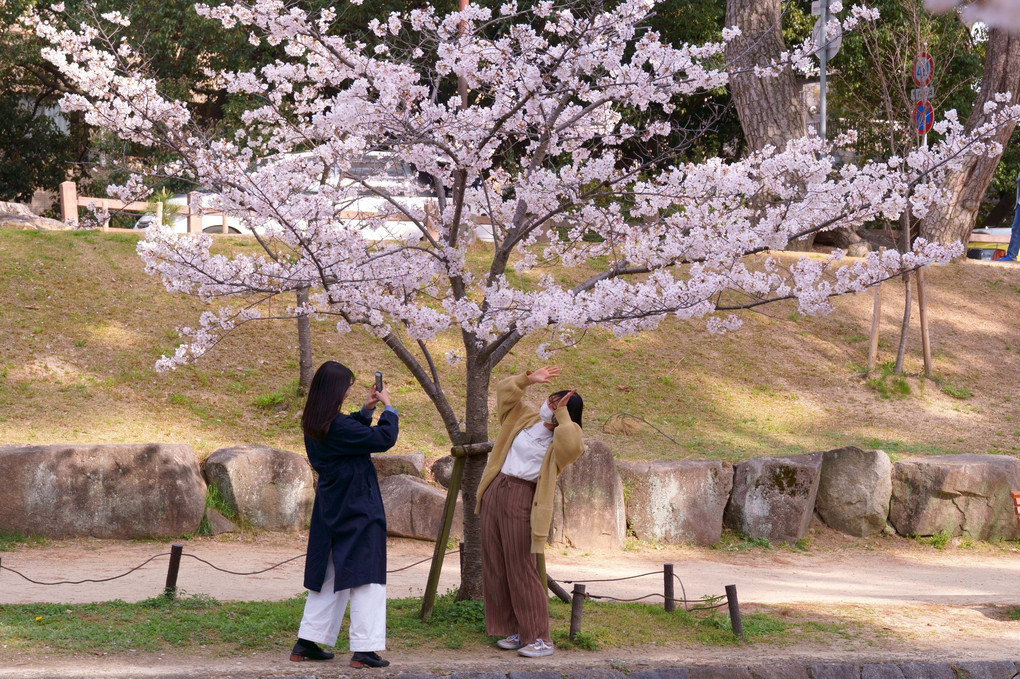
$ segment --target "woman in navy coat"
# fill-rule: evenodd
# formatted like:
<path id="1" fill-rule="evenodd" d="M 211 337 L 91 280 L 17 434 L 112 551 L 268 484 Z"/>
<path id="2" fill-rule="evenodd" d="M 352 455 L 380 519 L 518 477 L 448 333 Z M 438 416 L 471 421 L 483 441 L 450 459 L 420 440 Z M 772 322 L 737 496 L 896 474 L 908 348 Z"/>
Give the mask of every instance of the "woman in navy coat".
<path id="1" fill-rule="evenodd" d="M 333 654 L 319 648 L 318 643 L 335 646 L 347 604 L 351 609 L 350 642 L 352 667 L 382 667 L 390 664 L 375 652 L 385 649 L 386 575 L 386 526 L 384 510 L 371 453 L 386 451 L 395 444 L 398 434 L 398 414 L 391 404 L 388 390 L 376 391 L 374 385 L 362 409 L 345 416 L 339 411 L 354 381 L 354 374 L 340 363 L 331 360 L 319 367 L 312 381 L 302 421 L 308 458 L 318 477 L 307 548 L 304 585 L 309 591 L 296 643 L 289 658 L 295 661 L 332 659 Z M 372 413 L 380 401 L 386 407 L 377 424 L 372 426 Z"/>

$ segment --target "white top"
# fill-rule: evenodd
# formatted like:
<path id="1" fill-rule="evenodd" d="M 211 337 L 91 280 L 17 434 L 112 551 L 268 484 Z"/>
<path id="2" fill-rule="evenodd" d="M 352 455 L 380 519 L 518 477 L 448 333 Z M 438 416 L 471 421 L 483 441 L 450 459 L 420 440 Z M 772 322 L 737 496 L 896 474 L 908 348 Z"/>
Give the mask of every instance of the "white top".
<path id="1" fill-rule="evenodd" d="M 529 481 L 536 481 L 539 477 L 543 460 L 553 437 L 553 431 L 546 428 L 544 423 L 540 421 L 530 427 L 523 429 L 515 438 L 501 468 L 502 473 Z"/>

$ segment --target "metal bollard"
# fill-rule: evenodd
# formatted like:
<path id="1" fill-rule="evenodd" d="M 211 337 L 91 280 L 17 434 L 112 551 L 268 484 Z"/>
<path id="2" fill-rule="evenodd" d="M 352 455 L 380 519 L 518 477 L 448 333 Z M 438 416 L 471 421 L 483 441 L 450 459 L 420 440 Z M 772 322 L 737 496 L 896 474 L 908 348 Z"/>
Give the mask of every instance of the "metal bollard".
<path id="1" fill-rule="evenodd" d="M 572 592 L 571 607 L 571 613 L 569 637 L 572 642 L 576 636 L 580 632 L 585 596 L 585 585 L 581 584 L 575 584 Z"/>
<path id="2" fill-rule="evenodd" d="M 742 642 L 745 641 L 742 627 L 742 623 L 740 614 L 735 585 L 726 585 L 725 589 L 728 605 L 729 614 L 731 622 L 732 631 Z"/>
<path id="3" fill-rule="evenodd" d="M 664 564 L 664 608 L 666 612 L 673 612 L 675 609 L 674 586 L 674 575 L 673 564 Z"/>
<path id="4" fill-rule="evenodd" d="M 164 592 L 165 597 L 172 599 L 176 597 L 177 581 L 181 556 L 183 550 L 183 546 L 179 544 L 172 544 L 170 559 Z"/>

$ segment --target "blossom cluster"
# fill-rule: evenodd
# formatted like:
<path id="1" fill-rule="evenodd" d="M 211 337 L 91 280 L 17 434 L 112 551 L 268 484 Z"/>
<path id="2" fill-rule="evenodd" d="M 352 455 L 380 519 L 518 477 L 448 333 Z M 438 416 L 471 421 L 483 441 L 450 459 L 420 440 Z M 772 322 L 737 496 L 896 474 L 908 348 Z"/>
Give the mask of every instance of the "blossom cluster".
<path id="1" fill-rule="evenodd" d="M 966 134 L 954 114 L 939 122 L 940 142 L 885 161 L 843 162 L 855 139 L 851 133 L 831 142 L 806 137 L 735 160 L 683 161 L 678 101 L 729 83 L 724 47 L 738 32 L 731 28 L 714 44 L 672 46 L 645 27 L 654 0 L 625 0 L 611 9 L 595 11 L 543 1 L 525 9 L 510 1 L 494 11 L 476 6 L 444 15 L 427 6 L 371 22 L 377 46 L 331 32 L 333 10 L 310 14 L 282 0 L 241 1 L 196 6 L 200 14 L 280 48 L 286 57 L 255 71 L 212 73 L 228 90 L 254 99 L 237 133 L 213 138 L 196 126 L 185 104 L 166 99 L 141 69 L 144 59 L 116 37 L 119 14 L 70 32 L 37 20 L 36 32 L 50 42 L 46 57 L 85 93 L 66 97 L 63 106 L 125 139 L 173 151 L 179 159 L 152 170 L 153 175 L 183 177 L 215 193 L 216 208 L 243 219 L 265 248 L 259 254 L 214 255 L 209 236 L 153 227 L 138 248 L 149 272 L 162 278 L 167 289 L 209 300 L 232 296 L 260 299 L 309 288 L 309 302 L 289 313 L 334 319 L 339 332 L 361 324 L 380 337 L 405 336 L 423 345 L 449 328 L 459 328 L 466 345 L 446 357 L 492 364 L 523 336 L 550 329 L 567 344 L 589 328 L 604 327 L 622 335 L 655 328 L 667 317 L 704 318 L 714 333 L 739 327 L 739 310 L 793 297 L 805 313 L 826 312 L 835 295 L 855 292 L 909 269 L 950 261 L 961 250 L 918 241 L 911 252 L 875 254 L 848 264 L 839 254 L 782 268 L 770 253 L 817 231 L 898 218 L 907 209 L 917 216 L 947 200 L 938 180 L 969 155 L 992 152 L 983 135 L 1020 117 L 1020 108 L 1002 100 L 978 134 Z M 252 305 L 203 315 L 197 328 L 184 329 L 188 342 L 158 365 L 166 369 L 200 356 L 234 326 L 260 317 Z M 413 201 L 386 182 L 389 175 L 408 166 L 427 179 L 433 196 Z M 414 225 L 413 237 L 368 241 L 363 234 L 395 219 Z M 809 43 L 763 71 L 790 67 L 805 61 Z M 874 18 L 869 9 L 856 7 L 841 28 Z M 384 158 L 383 168 L 366 175 L 361 168 L 366 157 Z M 542 274 L 553 263 L 567 271 L 566 280 Z M 144 190 L 136 176 L 118 195 Z M 361 209 L 367 196 L 374 201 L 372 215 Z M 484 267 L 470 248 L 488 253 Z"/>

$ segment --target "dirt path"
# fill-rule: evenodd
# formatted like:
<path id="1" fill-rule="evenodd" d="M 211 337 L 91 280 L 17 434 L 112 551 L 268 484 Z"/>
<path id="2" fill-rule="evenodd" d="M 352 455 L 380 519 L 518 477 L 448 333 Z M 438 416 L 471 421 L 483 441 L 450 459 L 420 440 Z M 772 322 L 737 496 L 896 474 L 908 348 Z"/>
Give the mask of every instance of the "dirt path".
<path id="1" fill-rule="evenodd" d="M 938 551 L 898 537 L 856 541 L 834 540 L 821 533 L 807 552 L 784 549 L 737 551 L 685 548 L 600 552 L 555 549 L 547 553 L 549 573 L 560 581 L 618 578 L 663 570 L 663 563 L 673 563 L 688 599 L 722 593 L 724 585 L 736 584 L 741 605 L 812 611 L 869 629 L 840 643 L 755 645 L 754 649 L 695 647 L 562 653 L 549 660 L 545 668 L 639 666 L 675 663 L 758 663 L 770 659 L 818 659 L 825 662 L 858 661 L 864 652 L 873 661 L 912 660 L 998 660 L 1020 657 L 1020 621 L 1007 620 L 1003 609 L 1020 605 L 1020 556 L 1014 547 L 979 546 Z M 286 599 L 301 592 L 302 558 L 262 574 L 243 577 L 223 573 L 186 555 L 197 556 L 219 567 L 237 571 L 255 571 L 304 553 L 304 535 L 273 534 L 241 540 L 205 539 L 185 542 L 178 586 L 190 594 L 204 593 L 222 600 Z M 39 581 L 100 579 L 120 574 L 169 548 L 161 543 L 76 540 L 2 553 L 2 565 Z M 49 586 L 28 583 L 9 570 L 0 571 L 0 603 L 51 602 L 73 603 L 117 599 L 135 601 L 154 596 L 163 589 L 169 558 L 163 555 L 125 577 L 108 582 Z M 256 663 L 263 672 L 283 676 L 302 672 L 271 654 L 256 654 L 242 660 L 217 658 L 171 658 L 139 655 L 118 656 L 119 676 L 153 676 L 170 661 L 183 676 L 233 672 Z M 529 667 L 499 651 L 428 653 L 417 649 L 413 654 L 389 653 L 403 671 L 454 671 L 483 667 L 502 672 Z M 15 674 L 0 672 L 0 676 L 87 676 L 110 664 L 102 658 L 35 657 L 11 667 Z M 588 593 L 627 599 L 662 591 L 661 574 L 615 582 L 588 582 Z M 388 594 L 392 597 L 420 596 L 429 570 L 426 562 L 389 575 Z M 431 543 L 392 539 L 389 544 L 389 570 L 431 557 Z M 450 554 L 440 582 L 440 592 L 458 585 L 457 554 Z"/>

